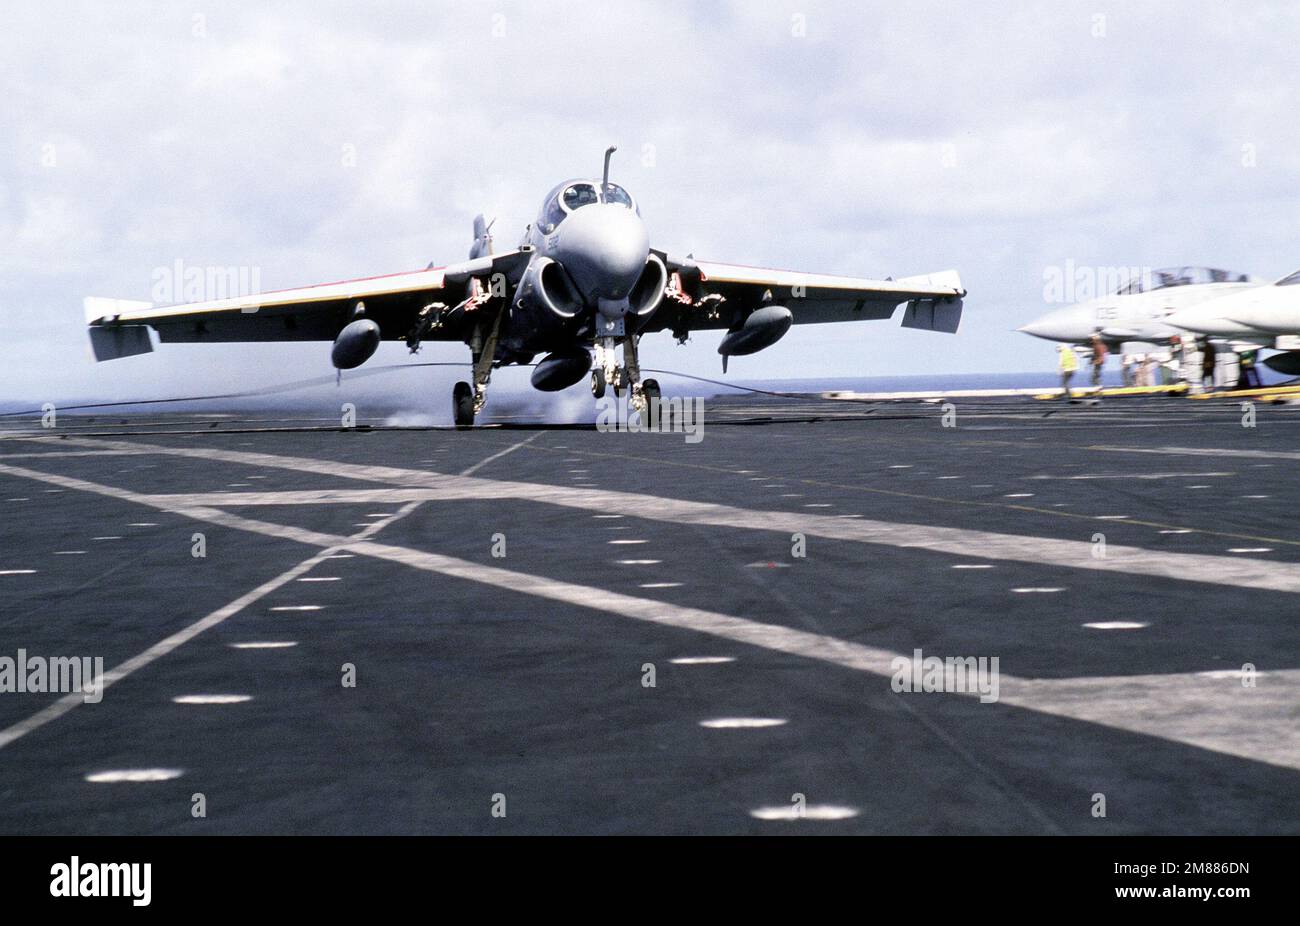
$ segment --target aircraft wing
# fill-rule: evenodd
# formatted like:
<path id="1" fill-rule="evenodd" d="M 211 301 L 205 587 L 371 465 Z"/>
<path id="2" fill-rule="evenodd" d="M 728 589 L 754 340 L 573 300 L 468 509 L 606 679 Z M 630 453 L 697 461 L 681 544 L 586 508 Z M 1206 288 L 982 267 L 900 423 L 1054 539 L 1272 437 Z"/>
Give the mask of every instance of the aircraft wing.
<path id="1" fill-rule="evenodd" d="M 958 329 L 965 293 L 956 270 L 891 280 L 878 280 L 701 261 L 689 258 L 680 262 L 666 261 L 673 274 L 668 296 L 645 330 L 671 329 L 676 332 L 730 328 L 737 317 L 768 301 L 789 308 L 795 324 L 890 319 L 900 303 L 908 303 L 902 319 L 902 326 L 953 333 Z"/>
<path id="2" fill-rule="evenodd" d="M 478 258 L 450 266 L 158 308 L 144 302 L 88 297 L 83 303 L 97 361 L 152 351 L 148 328 L 154 329 L 162 342 L 203 343 L 282 341 L 332 341 L 352 318 L 358 301 L 365 304 L 365 316 L 379 324 L 382 340 L 403 338 L 412 330 L 423 308 L 435 301 L 451 306 L 463 300 L 470 279 L 502 272 L 513 278 L 527 262 L 527 252 L 515 251 Z M 423 335 L 425 339 L 460 339 L 462 333 L 458 325 L 450 324 Z"/>

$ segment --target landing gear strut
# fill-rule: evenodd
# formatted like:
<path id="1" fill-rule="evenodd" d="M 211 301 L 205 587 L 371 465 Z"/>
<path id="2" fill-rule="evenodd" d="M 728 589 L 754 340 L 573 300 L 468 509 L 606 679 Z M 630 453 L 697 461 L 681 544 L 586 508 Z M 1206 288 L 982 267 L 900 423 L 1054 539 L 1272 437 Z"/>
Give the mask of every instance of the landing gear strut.
<path id="1" fill-rule="evenodd" d="M 642 414 L 646 414 L 647 404 L 639 366 L 638 347 L 639 336 L 633 334 L 623 338 L 623 355 L 625 364 L 623 372 L 630 390 L 631 407 Z"/>
<path id="2" fill-rule="evenodd" d="M 621 395 L 621 371 L 618 365 L 616 350 L 619 339 L 609 336 L 601 336 L 596 339 L 592 378 L 593 395 L 598 399 L 603 398 L 607 386 L 612 388 L 616 396 Z"/>
<path id="3" fill-rule="evenodd" d="M 458 381 L 453 391 L 454 424 L 458 427 L 469 427 L 473 425 L 476 414 L 485 407 L 487 386 L 490 380 L 500 326 L 505 311 L 503 307 L 496 315 L 484 337 L 482 325 L 476 327 L 470 341 L 473 364 L 472 372 L 473 384 Z"/>
<path id="4" fill-rule="evenodd" d="M 616 396 L 621 396 L 624 389 L 630 390 L 630 407 L 645 415 L 652 405 L 657 408 L 660 392 L 659 384 L 653 378 L 642 381 L 638 353 L 639 336 L 634 334 L 620 337 L 605 336 L 597 338 L 595 345 L 595 355 L 592 374 L 592 393 L 598 400 L 604 396 L 607 387 L 611 387 Z M 617 349 L 621 344 L 623 351 L 623 366 L 618 364 Z"/>

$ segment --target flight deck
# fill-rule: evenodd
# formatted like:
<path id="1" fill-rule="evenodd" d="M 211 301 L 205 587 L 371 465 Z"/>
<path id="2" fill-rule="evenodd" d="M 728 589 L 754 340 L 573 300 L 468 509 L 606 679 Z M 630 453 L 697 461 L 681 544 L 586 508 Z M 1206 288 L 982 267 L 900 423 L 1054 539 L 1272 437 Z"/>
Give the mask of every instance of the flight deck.
<path id="1" fill-rule="evenodd" d="M 0 657 L 103 657 L 103 699 L 33 691 L 0 695 L 0 832 L 13 834 L 476 833 L 1278 834 L 1300 830 L 1300 528 L 1300 408 L 1159 396 L 1058 404 L 1016 395 L 937 402 L 771 396 L 707 399 L 701 441 L 677 433 L 617 434 L 491 415 L 476 429 L 394 428 L 364 417 L 348 430 L 310 413 L 61 414 L 56 427 L 10 417 L 0 431 Z M 897 691 L 900 660 L 996 659 L 995 699 L 969 691 Z"/>

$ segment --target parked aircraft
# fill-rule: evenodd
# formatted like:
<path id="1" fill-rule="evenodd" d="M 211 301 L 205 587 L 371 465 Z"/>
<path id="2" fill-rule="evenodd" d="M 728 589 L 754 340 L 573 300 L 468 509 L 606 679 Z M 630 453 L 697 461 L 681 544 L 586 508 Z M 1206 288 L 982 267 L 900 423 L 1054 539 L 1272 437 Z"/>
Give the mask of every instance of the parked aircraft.
<path id="1" fill-rule="evenodd" d="M 1048 312 L 1017 330 L 1052 341 L 1083 344 L 1096 333 L 1114 350 L 1126 344 L 1167 344 L 1172 336 L 1185 334 L 1184 330 L 1173 323 L 1173 316 L 1195 306 L 1258 287 L 1247 274 L 1206 267 L 1184 267 L 1150 271 L 1139 275 L 1111 294 Z"/>

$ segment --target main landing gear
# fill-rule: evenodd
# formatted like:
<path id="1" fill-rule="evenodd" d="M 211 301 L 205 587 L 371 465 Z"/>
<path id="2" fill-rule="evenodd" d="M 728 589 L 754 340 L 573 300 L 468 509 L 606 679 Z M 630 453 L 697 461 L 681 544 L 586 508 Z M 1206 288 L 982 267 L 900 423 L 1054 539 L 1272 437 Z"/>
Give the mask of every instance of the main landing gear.
<path id="1" fill-rule="evenodd" d="M 486 401 L 486 391 L 491 375 L 500 326 L 504 313 L 503 308 L 496 316 L 484 335 L 484 325 L 477 326 L 470 340 L 470 345 L 473 359 L 472 384 L 462 381 L 456 384 L 453 390 L 453 420 L 457 428 L 472 427 L 477 413 L 482 411 Z"/>
<path id="2" fill-rule="evenodd" d="M 472 426 L 475 418 L 475 412 L 474 391 L 468 382 L 461 381 L 456 383 L 453 392 L 453 401 L 454 423 L 459 428 Z"/>

